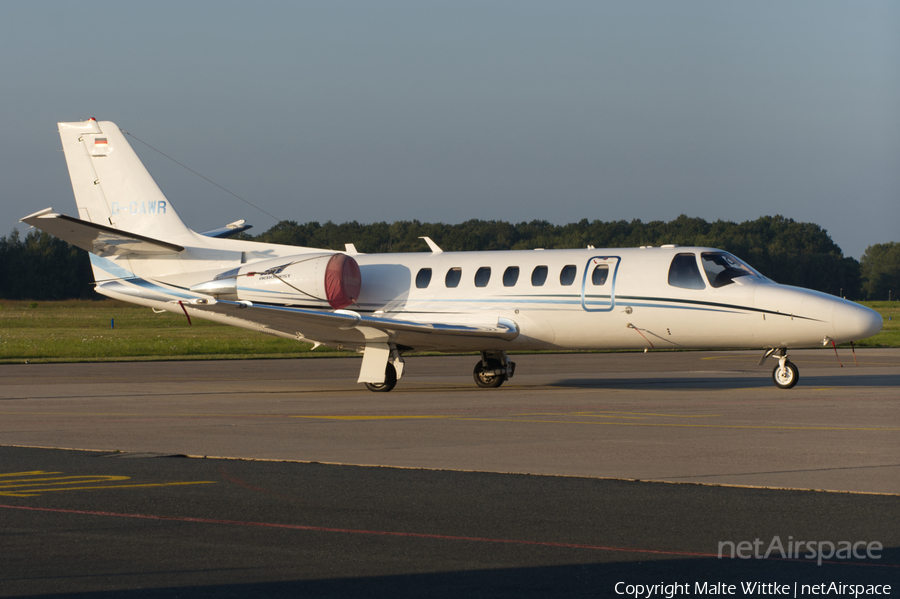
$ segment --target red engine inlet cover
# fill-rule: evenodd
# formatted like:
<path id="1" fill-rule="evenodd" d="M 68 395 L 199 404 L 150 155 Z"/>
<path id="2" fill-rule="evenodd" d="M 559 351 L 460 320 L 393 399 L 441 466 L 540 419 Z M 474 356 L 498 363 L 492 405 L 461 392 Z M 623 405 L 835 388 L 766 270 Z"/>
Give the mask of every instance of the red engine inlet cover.
<path id="1" fill-rule="evenodd" d="M 325 275 L 325 287 L 327 300 L 334 309 L 342 309 L 354 303 L 359 297 L 361 286 L 361 275 L 358 263 L 350 256 L 343 254 L 336 254 L 328 260 Z"/>

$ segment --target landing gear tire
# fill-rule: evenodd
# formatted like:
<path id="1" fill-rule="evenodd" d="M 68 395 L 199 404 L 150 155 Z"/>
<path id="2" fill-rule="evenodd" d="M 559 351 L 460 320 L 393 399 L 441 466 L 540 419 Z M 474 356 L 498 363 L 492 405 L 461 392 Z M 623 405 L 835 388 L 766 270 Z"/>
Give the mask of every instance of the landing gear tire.
<path id="1" fill-rule="evenodd" d="M 389 392 L 394 388 L 397 382 L 397 374 L 393 364 L 388 363 L 385 370 L 385 379 L 383 383 L 365 383 L 365 385 L 371 392 Z"/>
<path id="2" fill-rule="evenodd" d="M 502 375 L 488 374 L 484 371 L 492 372 L 503 367 L 498 360 L 491 359 L 487 361 L 487 369 L 480 359 L 476 364 L 473 373 L 474 380 L 479 387 L 486 388 L 496 388 L 502 385 L 505 379 Z"/>
<path id="3" fill-rule="evenodd" d="M 774 368 L 772 376 L 774 382 L 776 386 L 782 389 L 789 389 L 795 386 L 799 379 L 799 370 L 791 361 L 784 361 L 784 368 L 780 364 Z"/>

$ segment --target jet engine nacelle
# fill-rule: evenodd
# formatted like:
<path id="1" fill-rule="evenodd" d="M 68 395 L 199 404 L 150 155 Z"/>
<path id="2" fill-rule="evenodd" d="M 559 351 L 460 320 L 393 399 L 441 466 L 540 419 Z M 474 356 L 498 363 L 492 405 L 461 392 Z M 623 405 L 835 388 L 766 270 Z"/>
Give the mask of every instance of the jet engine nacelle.
<path id="1" fill-rule="evenodd" d="M 317 304 L 324 301 L 334 309 L 342 309 L 354 303 L 359 297 L 361 286 L 361 275 L 359 265 L 353 257 L 339 253 L 311 254 L 274 259 L 247 265 L 221 274 L 214 280 L 192 286 L 191 291 L 211 295 L 220 299 L 242 300 L 273 304 Z"/>

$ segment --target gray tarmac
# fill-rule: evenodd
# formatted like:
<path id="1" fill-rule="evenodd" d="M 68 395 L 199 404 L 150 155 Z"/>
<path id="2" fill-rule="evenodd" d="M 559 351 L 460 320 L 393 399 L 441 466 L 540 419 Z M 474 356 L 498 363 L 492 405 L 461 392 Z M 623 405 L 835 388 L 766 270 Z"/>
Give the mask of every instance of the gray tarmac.
<path id="1" fill-rule="evenodd" d="M 326 463 L 727 484 L 785 488 L 900 494 L 900 350 L 859 350 L 857 367 L 844 349 L 841 368 L 832 350 L 791 352 L 802 381 L 792 390 L 776 389 L 771 380 L 772 360 L 760 368 L 756 352 L 712 352 L 516 355 L 517 375 L 499 389 L 476 389 L 470 374 L 476 360 L 473 356 L 407 358 L 407 373 L 391 393 L 371 393 L 355 382 L 360 362 L 355 359 L 276 360 L 35 365 L 0 366 L 0 444 L 43 447 L 322 462 Z"/>
<path id="2" fill-rule="evenodd" d="M 754 583 L 805 584 L 891 584 L 900 578 L 900 350 L 859 350 L 857 367 L 849 353 L 841 350 L 842 369 L 832 350 L 791 352 L 802 378 L 794 390 L 779 390 L 771 383 L 772 362 L 757 367 L 758 352 L 713 352 L 538 355 L 515 356 L 517 375 L 499 390 L 476 389 L 471 378 L 475 356 L 410 358 L 406 375 L 391 394 L 374 394 L 355 383 L 359 360 L 333 359 L 0 366 L 0 596 L 131 597 L 461 597 L 618 596 L 615 585 L 687 583 L 692 597 L 703 582 L 733 584 Z M 718 559 L 720 543 L 761 540 L 763 552 L 776 537 L 785 545 L 798 541 L 880 543 L 879 556 L 777 559 Z"/>

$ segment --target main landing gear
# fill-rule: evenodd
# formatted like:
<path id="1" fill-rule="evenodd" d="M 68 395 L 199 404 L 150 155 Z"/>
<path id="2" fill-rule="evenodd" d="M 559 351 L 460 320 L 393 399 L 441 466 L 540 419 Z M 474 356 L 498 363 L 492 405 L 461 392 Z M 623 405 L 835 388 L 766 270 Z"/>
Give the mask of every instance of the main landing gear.
<path id="1" fill-rule="evenodd" d="M 776 386 L 782 389 L 789 389 L 795 386 L 799 380 L 799 370 L 796 365 L 789 361 L 787 354 L 787 348 L 773 348 L 768 350 L 761 360 L 760 365 L 771 355 L 779 356 L 779 363 L 774 369 L 772 375 L 773 381 Z"/>
<path id="2" fill-rule="evenodd" d="M 366 370 L 365 353 L 361 377 L 367 389 L 373 392 L 389 392 L 395 387 L 404 370 L 404 363 L 396 347 L 387 345 L 380 347 L 373 344 L 366 347 L 366 352 L 372 352 L 375 360 L 387 360 L 385 367 L 383 382 L 370 382 L 382 378 L 374 375 L 378 372 L 373 369 Z M 473 374 L 476 384 L 483 388 L 495 388 L 500 386 L 507 380 L 513 376 L 515 371 L 515 363 L 510 361 L 505 351 L 482 351 L 481 359 L 475 366 Z M 380 369 L 380 364 L 376 361 L 373 366 Z"/>
<path id="3" fill-rule="evenodd" d="M 373 392 L 389 392 L 396 386 L 398 379 L 397 372 L 393 363 L 388 362 L 385 371 L 385 378 L 383 383 L 374 383 L 366 382 L 365 385 L 367 389 Z"/>
<path id="4" fill-rule="evenodd" d="M 482 359 L 474 366 L 473 377 L 478 386 L 484 388 L 496 388 L 502 385 L 504 381 L 513 376 L 515 369 L 515 363 L 510 361 L 505 351 L 481 351 Z"/>

